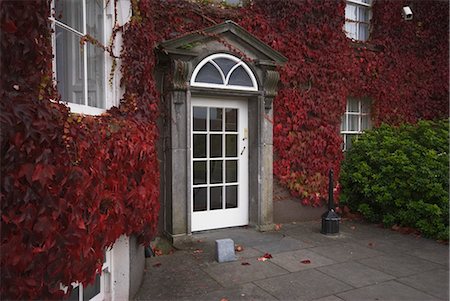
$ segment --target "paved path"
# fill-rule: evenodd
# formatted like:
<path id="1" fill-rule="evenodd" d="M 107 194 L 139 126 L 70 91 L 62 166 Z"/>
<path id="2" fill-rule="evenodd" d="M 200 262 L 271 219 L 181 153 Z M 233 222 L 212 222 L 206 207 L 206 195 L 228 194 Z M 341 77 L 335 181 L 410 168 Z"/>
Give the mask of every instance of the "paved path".
<path id="1" fill-rule="evenodd" d="M 136 300 L 262 300 L 407 300 L 448 300 L 449 292 L 448 246 L 427 239 L 401 234 L 374 226 L 355 222 L 345 222 L 341 224 L 340 235 L 335 237 L 320 234 L 320 221 L 283 225 L 280 231 L 262 233 L 250 228 L 236 228 L 204 232 L 193 235 L 193 243 L 171 255 L 148 258 L 146 264 L 146 272 L 142 286 L 136 296 Z M 245 249 L 237 254 L 239 259 L 235 262 L 220 264 L 214 261 L 214 247 L 215 239 L 230 238 Z M 264 262 L 256 260 L 266 252 L 272 254 L 273 258 Z M 307 259 L 311 263 L 301 263 Z"/>

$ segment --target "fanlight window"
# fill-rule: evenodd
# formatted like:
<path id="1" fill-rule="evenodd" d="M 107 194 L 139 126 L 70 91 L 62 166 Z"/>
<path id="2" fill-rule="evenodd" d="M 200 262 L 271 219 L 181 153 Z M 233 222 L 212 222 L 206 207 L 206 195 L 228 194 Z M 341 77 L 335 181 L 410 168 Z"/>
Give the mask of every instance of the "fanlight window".
<path id="1" fill-rule="evenodd" d="M 250 68 L 241 60 L 229 54 L 214 54 L 201 61 L 194 70 L 191 81 L 191 86 L 216 88 L 241 90 L 256 91 L 258 90 L 257 81 Z"/>

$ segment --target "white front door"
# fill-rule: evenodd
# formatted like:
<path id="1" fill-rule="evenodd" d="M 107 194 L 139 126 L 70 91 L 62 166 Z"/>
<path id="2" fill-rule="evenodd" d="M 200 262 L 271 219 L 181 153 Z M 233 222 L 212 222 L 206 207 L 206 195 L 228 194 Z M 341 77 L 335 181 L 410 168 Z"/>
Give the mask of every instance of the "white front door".
<path id="1" fill-rule="evenodd" d="M 200 98 L 193 98 L 191 108 L 191 215 L 191 230 L 196 231 L 244 225 L 248 224 L 248 140 L 248 108 L 246 100 L 239 100 Z"/>

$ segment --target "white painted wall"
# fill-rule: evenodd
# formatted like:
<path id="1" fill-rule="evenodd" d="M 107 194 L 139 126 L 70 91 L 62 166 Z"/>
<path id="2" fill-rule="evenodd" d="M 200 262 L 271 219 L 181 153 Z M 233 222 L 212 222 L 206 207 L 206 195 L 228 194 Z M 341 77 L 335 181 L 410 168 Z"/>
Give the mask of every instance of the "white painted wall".
<path id="1" fill-rule="evenodd" d="M 123 301 L 129 299 L 130 278 L 130 246 L 129 237 L 122 235 L 114 244 L 111 253 L 111 285 L 110 283 L 111 291 L 111 300 Z"/>

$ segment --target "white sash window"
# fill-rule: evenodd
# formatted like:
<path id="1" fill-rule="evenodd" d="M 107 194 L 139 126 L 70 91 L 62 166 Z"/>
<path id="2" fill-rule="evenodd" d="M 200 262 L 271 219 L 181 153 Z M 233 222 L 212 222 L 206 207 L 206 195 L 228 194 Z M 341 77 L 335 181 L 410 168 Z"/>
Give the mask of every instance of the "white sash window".
<path id="1" fill-rule="evenodd" d="M 54 18 L 51 19 L 54 23 L 54 68 L 57 87 L 63 101 L 67 102 L 73 113 L 100 114 L 112 105 L 111 99 L 108 103 L 107 78 L 110 56 L 100 47 L 96 46 L 89 42 L 80 43 L 83 36 L 89 35 L 104 45 L 107 43 L 107 34 L 111 32 L 112 27 L 110 23 L 111 19 L 110 8 L 112 1 L 106 5 L 105 0 L 53 0 Z"/>
<path id="2" fill-rule="evenodd" d="M 372 0 L 347 0 L 345 12 L 345 22 L 344 29 L 347 37 L 357 41 L 367 41 L 369 37 L 370 31 L 370 24 L 371 14 Z"/>
<path id="3" fill-rule="evenodd" d="M 341 124 L 341 134 L 343 138 L 343 151 L 347 150 L 351 147 L 352 139 L 356 137 L 364 131 L 372 127 L 371 120 L 371 104 L 370 100 L 366 99 L 358 99 L 350 98 L 347 100 L 346 111 L 342 117 Z"/>

